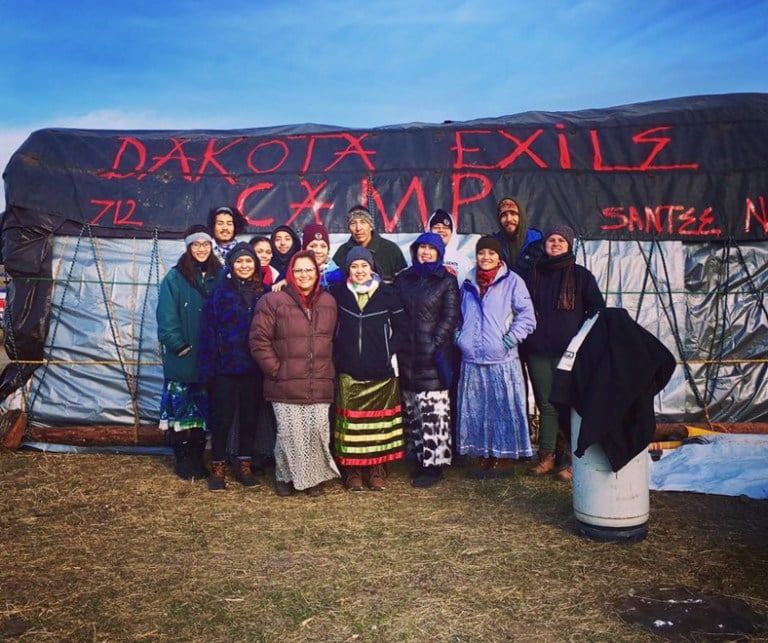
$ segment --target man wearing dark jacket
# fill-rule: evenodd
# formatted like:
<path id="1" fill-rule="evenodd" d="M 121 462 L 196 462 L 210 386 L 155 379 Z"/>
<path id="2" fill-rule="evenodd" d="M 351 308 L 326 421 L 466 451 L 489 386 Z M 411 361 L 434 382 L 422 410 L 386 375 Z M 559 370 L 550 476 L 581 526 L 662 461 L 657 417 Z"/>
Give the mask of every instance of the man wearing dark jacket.
<path id="1" fill-rule="evenodd" d="M 377 272 L 385 283 L 392 283 L 395 275 L 407 265 L 402 252 L 398 246 L 393 242 L 383 238 L 375 231 L 373 217 L 367 208 L 358 205 L 349 209 L 349 220 L 348 227 L 351 234 L 350 239 L 338 248 L 333 257 L 333 261 L 339 266 L 345 266 L 347 255 L 354 246 L 361 246 L 372 252 L 376 264 Z"/>

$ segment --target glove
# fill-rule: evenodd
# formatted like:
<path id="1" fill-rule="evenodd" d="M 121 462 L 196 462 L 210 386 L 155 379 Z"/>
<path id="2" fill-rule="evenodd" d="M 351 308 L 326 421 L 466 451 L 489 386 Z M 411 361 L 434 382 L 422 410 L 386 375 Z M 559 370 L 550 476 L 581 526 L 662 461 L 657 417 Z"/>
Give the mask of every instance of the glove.
<path id="1" fill-rule="evenodd" d="M 502 338 L 504 346 L 508 349 L 514 349 L 517 345 L 517 340 L 512 336 L 508 334 L 504 334 Z"/>

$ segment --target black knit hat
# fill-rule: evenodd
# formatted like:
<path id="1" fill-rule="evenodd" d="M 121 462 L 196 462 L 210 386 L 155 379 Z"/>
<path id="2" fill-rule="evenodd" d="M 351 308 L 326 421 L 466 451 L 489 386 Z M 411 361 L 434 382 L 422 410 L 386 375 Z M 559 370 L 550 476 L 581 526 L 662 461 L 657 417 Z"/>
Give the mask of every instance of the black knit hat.
<path id="1" fill-rule="evenodd" d="M 428 222 L 427 230 L 431 229 L 435 224 L 441 224 L 447 227 L 453 232 L 453 221 L 450 215 L 446 211 L 441 209 L 436 209 L 432 214 Z"/>
<path id="2" fill-rule="evenodd" d="M 503 257 L 502 245 L 500 241 L 494 237 L 489 235 L 484 235 L 478 241 L 476 247 L 475 254 L 477 254 L 484 249 L 489 249 L 497 253 L 500 259 Z"/>
<path id="3" fill-rule="evenodd" d="M 245 255 L 250 256 L 258 267 L 259 263 L 258 259 L 251 245 L 245 242 L 238 242 L 231 251 L 227 254 L 226 263 L 228 267 L 232 270 L 236 259 Z"/>

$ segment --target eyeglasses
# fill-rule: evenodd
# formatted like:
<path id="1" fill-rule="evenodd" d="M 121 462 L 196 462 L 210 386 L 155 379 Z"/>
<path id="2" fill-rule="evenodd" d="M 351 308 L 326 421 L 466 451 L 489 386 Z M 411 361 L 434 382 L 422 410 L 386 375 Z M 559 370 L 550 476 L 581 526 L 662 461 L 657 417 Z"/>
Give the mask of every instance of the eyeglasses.
<path id="1" fill-rule="evenodd" d="M 293 273 L 296 274 L 310 274 L 315 272 L 315 270 L 313 269 L 293 269 Z"/>
<path id="2" fill-rule="evenodd" d="M 196 250 L 207 249 L 211 247 L 211 246 L 210 242 L 206 241 L 196 241 L 189 245 L 194 249 Z"/>

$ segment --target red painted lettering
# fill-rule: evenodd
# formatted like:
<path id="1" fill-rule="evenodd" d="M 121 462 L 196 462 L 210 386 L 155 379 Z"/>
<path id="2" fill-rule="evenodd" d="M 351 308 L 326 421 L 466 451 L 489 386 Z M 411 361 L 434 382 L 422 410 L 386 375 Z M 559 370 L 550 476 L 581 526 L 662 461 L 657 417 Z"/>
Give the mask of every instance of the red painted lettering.
<path id="1" fill-rule="evenodd" d="M 464 130 L 466 131 L 457 130 L 454 134 L 455 145 L 449 149 L 455 154 L 455 159 L 453 165 L 454 169 L 472 168 L 475 169 L 495 169 L 494 165 L 471 164 L 465 161 L 465 153 L 474 153 L 482 151 L 480 147 L 468 147 L 464 142 L 464 136 L 469 135 L 478 135 L 483 136 L 493 133 L 489 130 Z"/>
<path id="2" fill-rule="evenodd" d="M 641 170 L 653 169 L 660 170 L 698 169 L 699 163 L 687 164 L 660 165 L 656 166 L 652 165 L 653 161 L 660 152 L 669 144 L 672 139 L 668 137 L 661 136 L 655 137 L 650 135 L 663 131 L 671 130 L 672 126 L 661 126 L 644 131 L 632 137 L 633 143 L 656 143 L 656 144 L 640 167 Z"/>
<path id="3" fill-rule="evenodd" d="M 304 162 L 300 170 L 301 174 L 309 172 L 311 167 L 316 143 L 321 140 L 336 140 L 340 139 L 348 142 L 348 146 L 342 152 L 333 152 L 337 159 L 321 171 L 326 172 L 338 164 L 348 156 L 355 156 L 361 159 L 367 171 L 374 172 L 375 168 L 369 157 L 375 155 L 377 151 L 363 149 L 362 142 L 368 135 L 368 133 L 364 133 L 357 137 L 347 132 L 330 134 L 316 134 L 310 135 Z M 307 138 L 306 136 L 291 136 L 290 139 L 302 139 Z"/>
<path id="4" fill-rule="evenodd" d="M 289 147 L 284 141 L 277 139 L 264 142 L 257 145 L 250 151 L 247 157 L 247 165 L 255 174 L 261 174 L 270 173 L 280 168 L 285 162 L 289 155 Z M 262 169 L 256 166 L 253 157 L 255 153 L 269 146 L 276 146 L 282 150 L 282 156 L 270 167 Z"/>
<path id="5" fill-rule="evenodd" d="M 144 167 L 146 160 L 146 149 L 143 143 L 134 137 L 119 137 L 122 143 L 113 161 L 111 171 L 97 173 L 102 177 L 108 179 L 122 179 L 131 177 L 138 171 Z M 132 171 L 125 173 L 120 173 L 116 171 L 123 161 L 123 156 L 130 147 L 135 150 L 137 157 L 137 161 Z"/>
<path id="6" fill-rule="evenodd" d="M 246 208 L 246 203 L 250 196 L 258 192 L 270 190 L 275 186 L 270 182 L 261 182 L 250 186 L 241 191 L 236 200 L 236 206 L 240 212 L 244 213 L 249 225 L 256 227 L 271 227 L 275 221 L 274 217 L 262 219 L 254 219 L 248 216 Z"/>
<path id="7" fill-rule="evenodd" d="M 560 163 L 561 169 L 571 169 L 571 162 L 570 153 L 566 136 L 564 131 L 566 128 L 566 124 L 559 123 L 554 126 L 558 131 L 557 135 Z"/>
<path id="8" fill-rule="evenodd" d="M 602 210 L 603 217 L 614 222 L 600 225 L 602 231 L 612 231 L 625 229 L 631 232 L 645 233 L 654 236 L 664 232 L 670 235 L 701 236 L 719 236 L 723 233 L 720 228 L 711 227 L 715 223 L 711 207 L 707 207 L 697 215 L 695 208 L 678 205 L 659 205 L 654 208 L 649 206 L 639 208 L 635 206 L 623 207 L 625 206 L 607 207 Z"/>
<path id="9" fill-rule="evenodd" d="M 601 230 L 609 231 L 621 229 L 627 227 L 628 219 L 624 213 L 624 209 L 621 205 L 617 207 L 607 207 L 602 210 L 602 215 L 607 218 L 618 220 L 618 223 L 610 224 L 603 224 L 600 226 Z"/>
<path id="10" fill-rule="evenodd" d="M 200 180 L 209 164 L 215 167 L 230 185 L 236 185 L 236 180 L 215 157 L 234 147 L 246 139 L 245 137 L 239 137 L 218 150 L 215 149 L 216 139 L 210 139 L 203 155 L 203 159 L 197 172 L 196 183 Z"/>
<path id="11" fill-rule="evenodd" d="M 194 157 L 187 157 L 183 149 L 184 144 L 188 142 L 186 139 L 177 139 L 173 137 L 170 139 L 173 144 L 172 148 L 163 156 L 159 156 L 153 157 L 155 164 L 137 177 L 140 180 L 146 176 L 158 170 L 159 168 L 172 161 L 178 161 L 181 168 L 181 176 L 188 181 L 192 181 L 192 172 L 190 166 L 190 162 L 197 159 Z"/>
<path id="12" fill-rule="evenodd" d="M 597 171 L 631 171 L 664 170 L 698 169 L 699 163 L 687 164 L 657 165 L 652 165 L 655 158 L 669 143 L 672 139 L 668 137 L 655 137 L 651 135 L 657 132 L 670 130 L 672 126 L 662 126 L 643 131 L 631 138 L 635 144 L 650 143 L 656 143 L 644 161 L 639 166 L 623 165 L 608 166 L 604 164 L 598 131 L 594 129 L 590 130 L 590 134 L 593 150 L 593 168 Z"/>
<path id="13" fill-rule="evenodd" d="M 508 167 L 518 158 L 523 154 L 528 155 L 539 168 L 548 168 L 547 164 L 537 155 L 530 149 L 531 144 L 543 133 L 544 129 L 538 129 L 533 134 L 523 141 L 511 134 L 502 130 L 498 130 L 502 136 L 514 142 L 517 147 L 515 151 L 496 164 L 497 169 L 504 169 Z"/>
<path id="14" fill-rule="evenodd" d="M 751 223 L 754 218 L 762 227 L 764 234 L 768 234 L 768 212 L 766 209 L 766 200 L 764 196 L 761 195 L 757 197 L 760 207 L 760 211 L 753 200 L 749 198 L 746 199 L 745 220 L 745 232 L 751 232 Z"/>
<path id="15" fill-rule="evenodd" d="M 292 216 L 286 221 L 284 225 L 289 225 L 298 218 L 304 210 L 309 209 L 313 214 L 315 224 L 323 222 L 320 215 L 320 210 L 325 209 L 330 209 L 333 203 L 321 201 L 318 196 L 321 190 L 327 185 L 328 181 L 324 180 L 320 184 L 313 188 L 309 182 L 301 179 L 301 183 L 307 192 L 306 198 L 301 203 L 291 203 L 290 207 L 293 212 Z"/>
<path id="16" fill-rule="evenodd" d="M 452 195 L 453 199 L 452 212 L 455 222 L 456 232 L 459 228 L 460 209 L 464 206 L 477 201 L 482 201 L 491 193 L 493 185 L 488 176 L 478 173 L 454 173 L 452 180 Z M 471 196 L 462 196 L 465 192 L 464 187 L 464 181 L 476 181 L 480 186 L 472 192 Z"/>
<path id="17" fill-rule="evenodd" d="M 116 225 L 130 225 L 140 227 L 144 226 L 144 222 L 131 219 L 136 209 L 136 201 L 132 199 L 122 200 L 107 200 L 91 199 L 89 203 L 102 207 L 91 221 L 91 225 L 96 225 L 110 210 L 114 210 L 112 217 L 112 223 Z M 121 212 L 125 205 L 126 210 L 122 215 Z"/>
<path id="18" fill-rule="evenodd" d="M 361 183 L 362 194 L 366 194 L 366 190 L 372 196 L 377 208 L 382 214 L 384 221 L 384 228 L 386 233 L 390 233 L 394 232 L 405 208 L 408 201 L 415 195 L 417 208 L 423 222 L 426 216 L 427 208 L 423 187 L 419 176 L 414 176 L 411 181 L 405 193 L 398 203 L 391 219 L 389 218 L 382 198 L 375 186 L 365 177 Z"/>

